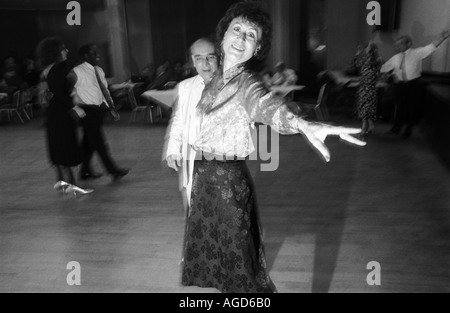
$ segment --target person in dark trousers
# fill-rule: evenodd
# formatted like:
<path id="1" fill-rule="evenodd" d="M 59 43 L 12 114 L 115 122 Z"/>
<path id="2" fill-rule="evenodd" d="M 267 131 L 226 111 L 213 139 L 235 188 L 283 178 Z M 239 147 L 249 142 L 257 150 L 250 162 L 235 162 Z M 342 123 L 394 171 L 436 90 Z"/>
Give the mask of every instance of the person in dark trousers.
<path id="1" fill-rule="evenodd" d="M 114 104 L 107 87 L 108 87 L 104 72 L 98 65 L 100 58 L 96 45 L 92 44 L 87 44 L 80 48 L 79 55 L 84 62 L 77 66 L 70 72 L 69 77 L 73 85 L 73 102 L 84 111 L 85 115 L 81 120 L 84 132 L 84 136 L 82 145 L 83 159 L 80 175 L 80 179 L 96 179 L 102 175 L 93 172 L 90 165 L 91 159 L 96 150 L 105 168 L 114 180 L 120 179 L 129 173 L 129 169 L 123 169 L 118 167 L 111 156 L 108 148 L 102 127 L 105 111 L 109 111 L 116 122 L 121 118 L 115 109 Z"/>
<path id="2" fill-rule="evenodd" d="M 413 48 L 412 38 L 408 36 L 402 36 L 396 42 L 398 53 L 395 55 L 382 66 L 381 73 L 391 73 L 396 83 L 396 111 L 394 125 L 389 132 L 393 134 L 397 134 L 401 132 L 402 127 L 406 124 L 406 128 L 402 137 L 407 137 L 411 136 L 414 125 L 420 120 L 420 112 L 421 87 L 419 80 L 422 74 L 422 61 L 436 51 L 443 42 L 450 37 L 450 31 L 446 30 L 441 33 L 441 37 L 425 47 Z"/>

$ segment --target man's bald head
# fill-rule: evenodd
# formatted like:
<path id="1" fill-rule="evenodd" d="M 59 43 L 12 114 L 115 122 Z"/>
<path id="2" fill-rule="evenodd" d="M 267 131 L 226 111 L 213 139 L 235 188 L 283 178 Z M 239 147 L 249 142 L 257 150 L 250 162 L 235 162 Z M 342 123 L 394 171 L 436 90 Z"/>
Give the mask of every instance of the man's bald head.
<path id="1" fill-rule="evenodd" d="M 215 43 L 211 40 L 207 38 L 200 38 L 191 45 L 190 49 L 192 61 L 195 68 L 198 74 L 207 82 L 211 79 L 215 71 L 217 70 L 219 61 L 218 62 L 218 57 L 216 52 Z"/>
<path id="2" fill-rule="evenodd" d="M 409 36 L 402 36 L 396 40 L 395 44 L 399 52 L 404 52 L 411 48 L 413 43 L 412 40 L 413 39 Z"/>

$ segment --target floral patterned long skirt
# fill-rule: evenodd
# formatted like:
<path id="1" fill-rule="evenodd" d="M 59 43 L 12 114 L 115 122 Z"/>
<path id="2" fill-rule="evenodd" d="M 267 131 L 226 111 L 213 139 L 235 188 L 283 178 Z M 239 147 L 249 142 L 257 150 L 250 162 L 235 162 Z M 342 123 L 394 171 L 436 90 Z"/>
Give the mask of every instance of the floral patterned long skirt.
<path id="1" fill-rule="evenodd" d="M 213 287 L 222 292 L 231 293 L 274 293 L 276 289 L 267 272 L 263 245 L 261 237 L 261 232 L 252 180 L 247 168 L 245 161 L 226 161 L 228 162 L 200 160 L 195 162 L 194 176 L 190 210 L 187 218 L 184 248 L 184 257 L 182 265 L 182 284 L 186 286 Z"/>

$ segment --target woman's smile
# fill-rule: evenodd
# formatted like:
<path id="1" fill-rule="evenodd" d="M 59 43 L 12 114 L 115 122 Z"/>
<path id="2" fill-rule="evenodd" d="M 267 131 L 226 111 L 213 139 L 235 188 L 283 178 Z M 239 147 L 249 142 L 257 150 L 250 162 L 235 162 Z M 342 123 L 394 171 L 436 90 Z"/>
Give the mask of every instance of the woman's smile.
<path id="1" fill-rule="evenodd" d="M 232 44 L 232 46 L 234 49 L 242 52 L 245 51 L 245 48 L 242 46 L 234 44 Z"/>

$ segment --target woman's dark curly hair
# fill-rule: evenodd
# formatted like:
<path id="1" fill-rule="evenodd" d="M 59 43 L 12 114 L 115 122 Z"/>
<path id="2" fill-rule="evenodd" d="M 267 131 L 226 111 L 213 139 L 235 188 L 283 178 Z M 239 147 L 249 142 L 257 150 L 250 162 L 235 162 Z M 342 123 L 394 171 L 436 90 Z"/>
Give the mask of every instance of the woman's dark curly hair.
<path id="1" fill-rule="evenodd" d="M 36 55 L 38 59 L 38 65 L 42 68 L 44 68 L 51 64 L 59 61 L 61 56 L 61 52 L 64 47 L 64 43 L 61 38 L 57 37 L 49 37 L 42 40 L 38 45 L 36 49 Z"/>
<path id="2" fill-rule="evenodd" d="M 251 1 L 246 1 L 244 2 L 239 2 L 231 6 L 227 11 L 224 17 L 219 22 L 216 29 L 217 42 L 221 45 L 225 34 L 230 24 L 234 18 L 241 17 L 245 20 L 261 28 L 262 34 L 259 41 L 260 49 L 256 55 L 249 60 L 246 64 L 247 68 L 258 69 L 262 66 L 269 53 L 271 48 L 272 32 L 272 23 L 269 14 L 265 11 L 262 8 L 258 3 Z M 221 46 L 219 51 L 222 51 Z"/>

